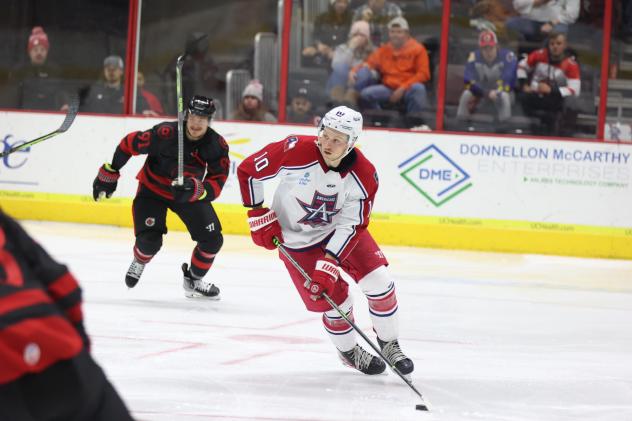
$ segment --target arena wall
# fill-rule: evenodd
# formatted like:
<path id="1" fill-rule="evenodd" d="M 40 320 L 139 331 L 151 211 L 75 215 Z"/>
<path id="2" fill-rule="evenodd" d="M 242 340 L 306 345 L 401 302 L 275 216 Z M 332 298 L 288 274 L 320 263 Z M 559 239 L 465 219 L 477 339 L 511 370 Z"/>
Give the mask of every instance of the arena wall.
<path id="1" fill-rule="evenodd" d="M 411 132 L 370 129 L 364 131 L 358 146 L 377 167 L 380 185 L 369 229 L 381 244 L 632 259 L 632 145 Z M 92 182 L 100 165 L 110 159 L 117 143 L 127 132 L 149 128 L 161 120 L 146 118 L 79 115 L 69 131 L 26 150 L 9 155 L 0 161 L 0 203 L 3 209 L 17 218 L 131 226 L 131 201 L 137 185 L 135 177 L 144 159 L 135 156 L 123 170 L 117 191 L 110 201 L 95 203 L 91 196 Z M 236 180 L 236 168 L 242 159 L 267 144 L 293 134 L 315 134 L 316 130 L 305 126 L 213 122 L 213 127 L 226 138 L 231 150 L 231 173 L 221 197 L 214 204 L 221 218 L 224 233 L 247 234 L 248 230 Z M 44 113 L 0 112 L 0 132 L 4 149 L 56 129 L 64 118 L 61 114 Z M 180 221 L 170 214 L 169 229 L 185 229 Z"/>

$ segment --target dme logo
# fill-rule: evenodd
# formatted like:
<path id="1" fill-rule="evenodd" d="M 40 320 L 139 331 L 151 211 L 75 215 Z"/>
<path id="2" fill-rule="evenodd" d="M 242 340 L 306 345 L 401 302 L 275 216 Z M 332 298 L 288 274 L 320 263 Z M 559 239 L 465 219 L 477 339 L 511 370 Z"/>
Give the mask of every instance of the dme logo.
<path id="1" fill-rule="evenodd" d="M 400 174 L 404 179 L 435 206 L 439 207 L 472 186 L 470 179 L 470 175 L 453 161 L 437 147 L 433 144 L 399 164 Z"/>

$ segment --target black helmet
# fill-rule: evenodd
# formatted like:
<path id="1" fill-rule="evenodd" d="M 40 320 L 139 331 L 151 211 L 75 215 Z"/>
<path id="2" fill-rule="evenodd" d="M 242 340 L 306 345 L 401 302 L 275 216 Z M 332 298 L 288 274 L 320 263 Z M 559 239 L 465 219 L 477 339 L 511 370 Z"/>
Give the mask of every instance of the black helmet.
<path id="1" fill-rule="evenodd" d="M 204 96 L 196 95 L 189 101 L 188 108 L 188 113 L 206 117 L 211 118 L 216 110 L 216 108 L 212 99 Z"/>

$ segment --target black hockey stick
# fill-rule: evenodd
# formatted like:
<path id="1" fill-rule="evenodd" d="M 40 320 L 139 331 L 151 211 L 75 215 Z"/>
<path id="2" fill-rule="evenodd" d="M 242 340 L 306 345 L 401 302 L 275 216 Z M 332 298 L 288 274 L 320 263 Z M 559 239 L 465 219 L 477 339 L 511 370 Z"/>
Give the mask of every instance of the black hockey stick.
<path id="1" fill-rule="evenodd" d="M 179 56 L 176 63 L 176 84 L 178 123 L 178 152 L 177 175 L 176 185 L 183 186 L 183 130 L 184 110 L 182 92 L 182 70 L 185 54 Z"/>
<path id="2" fill-rule="evenodd" d="M 381 351 L 340 308 L 325 292 L 322 296 L 332 308 L 336 310 L 339 314 L 373 349 L 392 371 L 400 377 L 415 393 L 421 400 L 421 404 L 416 405 L 417 410 L 429 411 L 428 407 L 422 395 L 408 379 L 393 365 L 391 365 Z M 312 281 L 309 275 L 305 271 L 288 252 L 283 245 L 276 237 L 273 241 L 280 251 L 301 274 L 305 280 L 305 286 L 308 288 Z"/>
<path id="3" fill-rule="evenodd" d="M 74 96 L 71 100 L 64 121 L 58 129 L 52 132 L 21 144 L 12 147 L 8 150 L 0 153 L 0 157 L 6 156 L 12 153 L 26 148 L 44 141 L 68 130 L 72 124 L 78 112 L 79 100 L 77 96 Z"/>

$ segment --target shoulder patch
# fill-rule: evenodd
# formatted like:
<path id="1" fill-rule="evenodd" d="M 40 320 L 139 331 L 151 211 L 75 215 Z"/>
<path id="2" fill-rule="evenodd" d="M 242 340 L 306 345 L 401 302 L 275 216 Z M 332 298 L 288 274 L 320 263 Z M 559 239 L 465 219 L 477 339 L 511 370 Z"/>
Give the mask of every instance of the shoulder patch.
<path id="1" fill-rule="evenodd" d="M 290 137 L 286 139 L 284 146 L 284 152 L 286 152 L 291 149 L 295 147 L 298 141 L 298 138 L 296 137 Z"/>
<path id="2" fill-rule="evenodd" d="M 165 124 L 163 125 L 159 125 L 157 128 L 156 132 L 159 137 L 163 139 L 167 139 L 172 138 L 174 134 L 174 130 L 173 129 L 170 125 Z"/>
<path id="3" fill-rule="evenodd" d="M 373 174 L 373 176 L 377 184 L 379 185 L 379 178 L 376 170 Z"/>

